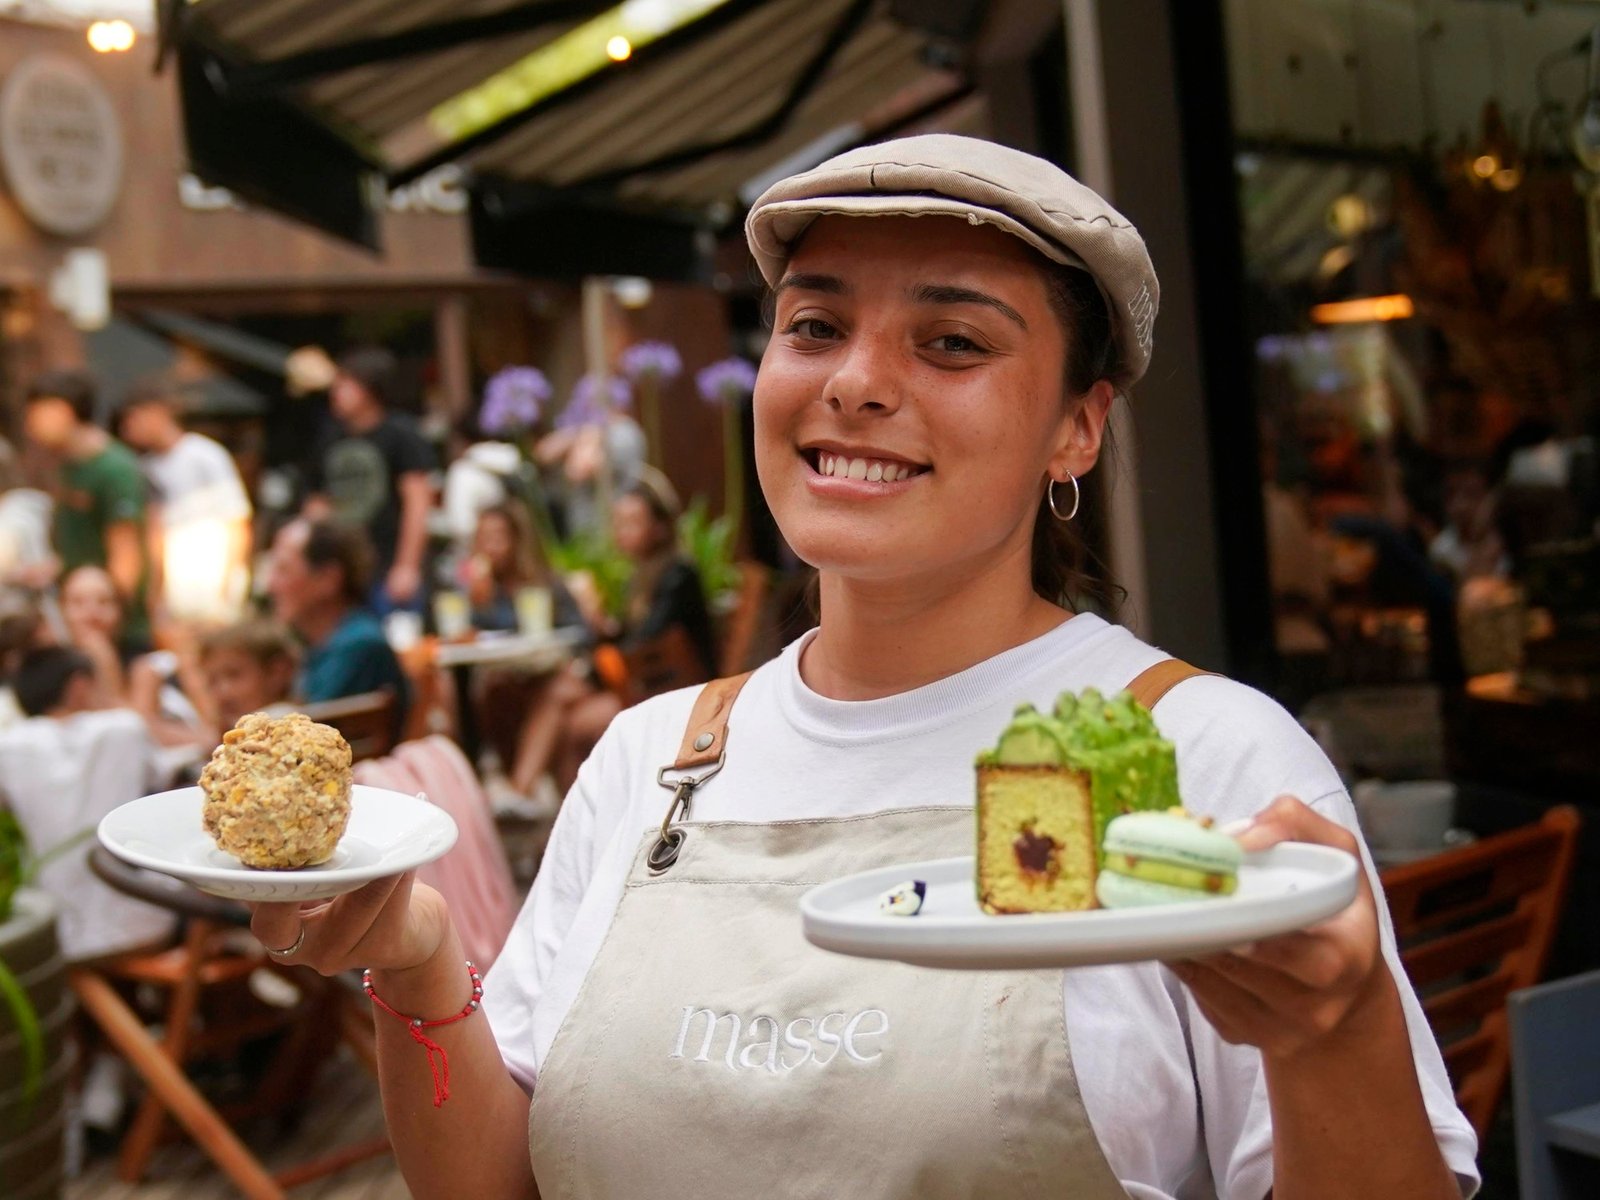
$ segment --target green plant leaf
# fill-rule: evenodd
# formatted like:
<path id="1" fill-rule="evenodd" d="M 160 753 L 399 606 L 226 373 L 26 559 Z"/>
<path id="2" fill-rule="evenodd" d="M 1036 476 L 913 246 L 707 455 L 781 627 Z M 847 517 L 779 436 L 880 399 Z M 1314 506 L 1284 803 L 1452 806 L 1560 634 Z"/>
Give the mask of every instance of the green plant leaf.
<path id="1" fill-rule="evenodd" d="M 24 1058 L 23 1084 L 24 1104 L 30 1108 L 36 1099 L 44 1071 L 44 1041 L 42 1027 L 29 996 L 3 959 L 0 959 L 0 996 L 9 1010 L 17 1029 Z"/>

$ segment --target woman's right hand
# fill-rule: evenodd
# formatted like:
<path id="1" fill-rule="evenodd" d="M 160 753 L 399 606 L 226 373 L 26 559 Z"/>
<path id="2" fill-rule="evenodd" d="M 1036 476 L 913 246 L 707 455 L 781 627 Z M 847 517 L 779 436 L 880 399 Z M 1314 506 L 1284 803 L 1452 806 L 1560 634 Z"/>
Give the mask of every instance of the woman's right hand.
<path id="1" fill-rule="evenodd" d="M 401 972 L 425 964 L 440 949 L 450 927 L 450 916 L 444 899 L 432 888 L 415 882 L 414 871 L 373 881 L 354 892 L 329 900 L 303 903 L 263 903 L 252 905 L 251 930 L 264 947 L 275 953 L 296 946 L 294 954 L 274 954 L 280 962 L 309 966 L 327 977 L 358 967 Z"/>

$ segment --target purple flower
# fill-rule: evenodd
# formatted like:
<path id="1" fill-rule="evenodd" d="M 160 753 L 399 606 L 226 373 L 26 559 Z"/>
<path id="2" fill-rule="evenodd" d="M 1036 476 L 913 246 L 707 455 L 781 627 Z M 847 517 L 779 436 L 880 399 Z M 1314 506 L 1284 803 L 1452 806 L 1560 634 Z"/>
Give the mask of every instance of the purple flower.
<path id="1" fill-rule="evenodd" d="M 708 403 L 719 406 L 736 403 L 752 393 L 756 382 L 756 368 L 743 358 L 731 357 L 706 366 L 696 374 L 696 384 L 701 397 Z"/>
<path id="2" fill-rule="evenodd" d="M 682 373 L 683 365 L 681 357 L 675 347 L 664 341 L 649 340 L 636 343 L 623 352 L 620 359 L 621 373 L 635 383 L 646 377 L 663 382 L 675 379 Z"/>
<path id="3" fill-rule="evenodd" d="M 558 429 L 567 429 L 590 425 L 604 424 L 609 412 L 628 408 L 631 403 L 631 389 L 627 380 L 617 376 L 607 377 L 584 375 L 575 385 L 568 403 L 555 422 Z"/>
<path id="4" fill-rule="evenodd" d="M 537 423 L 544 404 L 551 398 L 552 390 L 545 375 L 535 367 L 507 367 L 494 375 L 487 383 L 479 416 L 479 425 L 488 434 L 508 434 L 530 429 Z"/>

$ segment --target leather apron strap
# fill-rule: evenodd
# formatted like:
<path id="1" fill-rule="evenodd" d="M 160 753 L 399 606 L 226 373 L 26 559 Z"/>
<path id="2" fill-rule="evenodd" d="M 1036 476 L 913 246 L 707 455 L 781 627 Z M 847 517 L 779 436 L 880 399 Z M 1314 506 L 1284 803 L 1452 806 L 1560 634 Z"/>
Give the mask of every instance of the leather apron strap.
<path id="1" fill-rule="evenodd" d="M 1143 707 L 1151 709 L 1173 688 L 1191 678 L 1214 675 L 1216 673 L 1204 671 L 1176 658 L 1170 658 L 1156 664 L 1142 672 L 1129 683 L 1126 688 Z"/>

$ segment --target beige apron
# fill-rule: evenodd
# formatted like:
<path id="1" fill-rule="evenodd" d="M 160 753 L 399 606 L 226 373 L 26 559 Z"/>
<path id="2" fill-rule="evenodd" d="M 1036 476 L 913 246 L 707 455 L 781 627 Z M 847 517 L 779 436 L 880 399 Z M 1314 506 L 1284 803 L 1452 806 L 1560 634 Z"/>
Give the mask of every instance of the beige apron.
<path id="1" fill-rule="evenodd" d="M 530 1115 L 530 1148 L 535 1175 L 545 1199 L 714 1200 L 767 1196 L 863 1200 L 1022 1199 L 1126 1200 L 1097 1142 L 1079 1092 L 1065 1029 L 1061 972 L 940 971 L 837 955 L 812 947 L 801 935 L 798 898 L 810 886 L 897 860 L 910 861 L 971 853 L 971 807 L 895 810 L 855 817 L 771 823 L 715 822 L 673 826 L 688 795 L 680 788 L 661 835 L 649 834 L 639 848 L 611 927 L 539 1073 Z M 741 680 L 710 685 L 696 708 L 679 762 L 661 774 L 720 762 L 727 714 Z"/>

